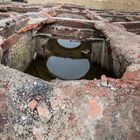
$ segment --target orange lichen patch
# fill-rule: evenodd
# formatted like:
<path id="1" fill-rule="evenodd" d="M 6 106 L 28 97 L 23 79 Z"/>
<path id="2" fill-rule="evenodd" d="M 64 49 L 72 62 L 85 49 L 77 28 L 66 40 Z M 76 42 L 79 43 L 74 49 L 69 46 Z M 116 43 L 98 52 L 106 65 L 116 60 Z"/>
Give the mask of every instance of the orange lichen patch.
<path id="1" fill-rule="evenodd" d="M 38 24 L 29 24 L 31 25 L 27 25 L 27 26 L 22 28 L 18 33 L 24 33 L 38 27 Z"/>
<path id="2" fill-rule="evenodd" d="M 89 102 L 90 112 L 89 110 L 89 115 L 93 116 L 97 116 L 101 113 L 101 109 L 98 104 L 96 99 L 94 98 L 95 99 L 91 99 Z"/>
<path id="3" fill-rule="evenodd" d="M 123 77 L 125 80 L 134 80 L 135 79 L 135 75 L 133 73 L 127 72 L 126 72 Z"/>
<path id="4" fill-rule="evenodd" d="M 37 107 L 38 103 L 37 101 L 33 99 L 28 105 L 28 107 L 32 110 L 33 110 Z"/>
<path id="5" fill-rule="evenodd" d="M 140 54 L 136 57 L 139 58 L 140 58 Z"/>
<path id="6" fill-rule="evenodd" d="M 79 92 L 78 88 L 79 90 L 79 88 L 75 86 L 75 87 L 66 86 L 61 88 L 62 92 L 66 93 L 66 94 L 74 96 L 78 94 Z"/>
<path id="7" fill-rule="evenodd" d="M 110 99 L 110 97 L 107 91 L 102 88 L 100 88 L 99 87 L 98 92 L 96 90 L 95 95 L 95 96 L 104 97 L 107 99 Z"/>
<path id="8" fill-rule="evenodd" d="M 128 80 L 135 80 L 133 81 L 139 80 L 140 70 L 136 70 L 138 71 L 130 72 L 126 72 L 123 77 L 123 79 L 127 81 Z"/>

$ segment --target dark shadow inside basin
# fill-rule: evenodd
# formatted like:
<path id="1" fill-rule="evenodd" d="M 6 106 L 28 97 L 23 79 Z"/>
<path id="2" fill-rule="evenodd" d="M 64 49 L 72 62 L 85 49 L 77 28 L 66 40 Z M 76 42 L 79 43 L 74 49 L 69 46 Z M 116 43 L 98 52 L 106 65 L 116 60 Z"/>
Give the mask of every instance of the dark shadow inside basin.
<path id="1" fill-rule="evenodd" d="M 34 59 L 25 72 L 29 74 L 43 79 L 49 81 L 54 79 L 57 78 L 65 80 L 75 80 L 84 79 L 91 80 L 95 78 L 100 79 L 103 74 L 108 76 L 111 77 L 115 77 L 113 73 L 112 72 L 108 72 L 105 68 L 103 68 L 98 64 L 94 62 L 91 62 L 91 51 L 92 51 L 90 42 L 81 42 L 72 40 L 60 39 L 49 39 L 49 40 L 44 47 L 43 45 L 43 53 L 41 53 L 38 50 L 38 54 L 36 59 Z M 62 41 L 59 44 L 58 41 Z"/>

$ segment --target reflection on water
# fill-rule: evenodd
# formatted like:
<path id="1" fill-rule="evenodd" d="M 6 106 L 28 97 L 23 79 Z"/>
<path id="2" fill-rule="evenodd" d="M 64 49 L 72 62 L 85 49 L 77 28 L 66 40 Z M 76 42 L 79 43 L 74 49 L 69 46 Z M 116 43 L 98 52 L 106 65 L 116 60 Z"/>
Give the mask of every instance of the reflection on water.
<path id="1" fill-rule="evenodd" d="M 87 59 L 78 59 L 64 58 L 53 56 L 52 56 L 48 59 L 47 63 L 47 67 L 51 73 L 57 77 L 61 78 L 62 79 L 68 79 L 70 80 L 79 79 L 85 75 L 89 70 L 90 66 L 89 60 Z"/>
<path id="2" fill-rule="evenodd" d="M 102 74 L 104 74 L 108 76 L 113 76 L 104 69 L 102 69 L 99 65 L 91 63 L 90 59 L 91 47 L 90 43 L 88 42 L 80 42 L 80 46 L 79 46 L 75 48 L 71 48 L 71 44 L 73 47 L 73 42 L 69 41 L 67 43 L 69 42 L 69 48 L 65 48 L 59 45 L 55 39 L 50 39 L 46 47 L 47 51 L 48 52 L 46 56 L 40 55 L 34 60 L 33 61 L 26 71 L 26 73 L 27 73 L 34 76 L 39 77 L 45 80 L 49 81 L 53 79 L 58 78 L 66 80 L 84 79 L 88 79 L 90 80 L 96 78 L 100 78 Z M 82 52 L 86 52 L 86 51 L 90 52 L 88 53 L 83 54 Z M 62 42 L 61 42 L 63 46 L 63 41 L 63 40 L 61 40 Z M 64 39 L 64 44 L 65 44 L 65 40 Z"/>
<path id="3" fill-rule="evenodd" d="M 58 39 L 57 41 L 59 45 L 65 48 L 75 48 L 79 46 L 80 46 L 81 42 L 77 41 L 68 40 L 64 39 Z"/>

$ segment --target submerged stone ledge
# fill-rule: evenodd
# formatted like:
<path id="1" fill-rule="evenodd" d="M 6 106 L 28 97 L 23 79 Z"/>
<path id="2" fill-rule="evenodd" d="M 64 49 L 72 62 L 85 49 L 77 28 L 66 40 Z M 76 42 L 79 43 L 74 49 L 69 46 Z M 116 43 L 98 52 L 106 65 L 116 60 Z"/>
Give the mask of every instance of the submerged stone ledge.
<path id="1" fill-rule="evenodd" d="M 82 7 L 67 5 L 68 6 L 57 4 L 39 5 L 17 4 L 8 4 L 4 5 L 0 4 L 0 14 L 4 15 L 0 22 L 0 59 L 2 64 L 0 64 L 0 139 L 27 140 L 66 139 L 91 139 L 100 140 L 109 139 L 129 140 L 133 139 L 137 140 L 140 139 L 140 112 L 139 108 L 140 102 L 140 46 L 139 18 L 140 13 L 127 13 L 131 18 L 128 22 L 126 13 L 106 10 L 101 10 L 87 9 Z M 97 49 L 93 47 L 91 56 L 94 61 L 98 60 L 101 65 L 114 71 L 118 79 L 109 78 L 104 75 L 101 76 L 101 79 L 85 80 L 65 81 L 57 79 L 50 82 L 28 75 L 23 72 L 34 58 L 36 52 L 46 44 L 49 38 L 59 38 L 57 37 L 72 38 L 77 38 L 77 40 L 85 40 L 90 41 L 93 45 L 98 39 L 102 39 L 106 42 L 104 48 L 100 48 L 105 56 L 100 58 L 100 53 Z M 137 21 L 138 28 L 133 28 L 133 22 Z M 73 17 L 69 17 L 67 13 L 73 14 Z M 110 64 L 109 55 L 112 59 Z"/>

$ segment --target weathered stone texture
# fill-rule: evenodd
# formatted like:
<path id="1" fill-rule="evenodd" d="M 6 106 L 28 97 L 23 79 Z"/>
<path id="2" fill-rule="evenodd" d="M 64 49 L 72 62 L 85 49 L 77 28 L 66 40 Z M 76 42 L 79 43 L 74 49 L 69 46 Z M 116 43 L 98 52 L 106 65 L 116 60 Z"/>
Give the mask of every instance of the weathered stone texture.
<path id="1" fill-rule="evenodd" d="M 5 59 L 4 57 L 5 61 L 4 59 L 4 64 L 16 69 L 23 71 L 27 68 L 31 61 L 32 61 L 34 53 L 35 53 L 36 49 L 32 41 L 32 39 L 31 32 L 30 32 L 24 36 L 22 36 L 20 40 L 11 48 L 8 49 L 4 55 Z"/>
<path id="2" fill-rule="evenodd" d="M 13 4 L 2 5 L 1 3 L 0 8 L 1 13 L 4 13 L 11 18 L 11 14 L 15 12 L 17 16 L 9 24 L 9 18 L 2 18 L 0 26 L 0 59 L 7 66 L 0 64 L 0 139 L 23 140 L 47 140 L 45 139 L 52 140 L 62 139 L 70 140 L 74 139 L 85 140 L 140 140 L 140 108 L 139 110 L 140 101 L 140 32 L 135 30 L 128 32 L 125 26 L 126 24 L 131 23 L 139 18 L 139 12 L 135 13 L 128 13 L 127 17 L 125 13 L 121 12 L 87 9 L 83 7 L 79 7 L 70 5 L 60 5 L 56 4 L 40 5 Z M 48 38 L 53 38 L 62 37 L 68 32 L 81 40 L 91 41 L 91 45 L 95 44 L 98 48 L 92 47 L 92 60 L 98 62 L 103 66 L 114 71 L 118 79 L 109 78 L 104 75 L 103 74 L 99 80 L 94 79 L 89 81 L 88 80 L 70 81 L 55 80 L 50 83 L 24 73 L 18 70 L 25 70 L 34 57 L 34 53 L 40 48 L 40 54 L 44 51 L 42 47 L 47 43 Z M 18 21 L 21 17 L 28 20 L 22 24 Z M 83 32 L 84 28 L 90 34 Z M 103 40 L 100 44 L 95 42 Z M 67 17 L 69 12 L 71 17 Z M 83 18 L 77 19 L 77 17 L 85 17 Z M 138 20 L 136 24 L 140 24 Z M 7 29 L 7 24 L 10 25 Z M 61 14 L 66 12 L 68 14 Z M 72 13 L 74 15 L 72 19 Z"/>

